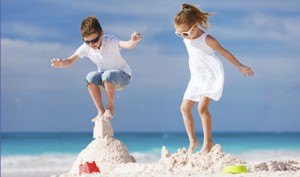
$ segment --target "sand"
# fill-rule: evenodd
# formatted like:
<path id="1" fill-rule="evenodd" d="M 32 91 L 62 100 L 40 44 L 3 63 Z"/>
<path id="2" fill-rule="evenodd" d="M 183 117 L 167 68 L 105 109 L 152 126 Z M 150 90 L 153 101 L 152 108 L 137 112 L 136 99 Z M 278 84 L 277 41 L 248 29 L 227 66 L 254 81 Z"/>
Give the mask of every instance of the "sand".
<path id="1" fill-rule="evenodd" d="M 96 120 L 93 137 L 95 138 L 86 148 L 82 150 L 73 164 L 70 171 L 59 175 L 59 177 L 132 177 L 214 177 L 223 177 L 227 176 L 242 177 L 263 177 L 268 176 L 277 177 L 300 177 L 300 162 L 295 160 L 257 162 L 255 163 L 249 163 L 245 162 L 240 158 L 231 154 L 227 154 L 223 152 L 221 145 L 214 145 L 210 152 L 206 154 L 204 154 L 197 152 L 191 155 L 187 155 L 187 150 L 183 148 L 172 154 L 170 154 L 165 146 L 162 147 L 161 152 L 161 157 L 157 162 L 149 164 L 143 164 L 137 163 L 135 159 L 128 151 L 126 145 L 113 137 L 113 131 L 110 123 Z M 79 165 L 88 162 L 93 162 L 93 160 L 100 169 L 100 173 L 84 174 L 79 175 Z M 230 174 L 224 174 L 222 169 L 226 166 L 231 166 L 234 165 L 246 165 L 248 173 Z M 50 177 L 56 177 L 54 174 Z"/>
<path id="2" fill-rule="evenodd" d="M 59 177 L 79 177 L 79 165 L 87 161 L 95 161 L 97 165 L 100 169 L 101 173 L 85 174 L 80 175 L 83 177 L 141 177 L 148 177 L 152 176 L 159 177 L 199 177 L 218 176 L 251 177 L 270 176 L 293 177 L 300 177 L 300 162 L 295 160 L 279 161 L 271 161 L 255 163 L 250 164 L 235 156 L 230 154 L 225 154 L 222 149 L 221 145 L 216 144 L 208 154 L 202 154 L 198 152 L 190 156 L 186 153 L 186 149 L 179 149 L 176 153 L 170 154 L 165 146 L 162 147 L 160 160 L 158 162 L 149 164 L 142 164 L 136 163 L 135 158 L 130 155 L 125 145 L 121 142 L 113 137 L 106 136 L 103 138 L 99 138 L 92 141 L 78 156 L 69 172 L 59 175 Z M 223 167 L 227 165 L 246 165 L 249 171 L 248 173 L 232 174 L 223 174 Z M 55 175 L 50 176 L 55 177 Z"/>

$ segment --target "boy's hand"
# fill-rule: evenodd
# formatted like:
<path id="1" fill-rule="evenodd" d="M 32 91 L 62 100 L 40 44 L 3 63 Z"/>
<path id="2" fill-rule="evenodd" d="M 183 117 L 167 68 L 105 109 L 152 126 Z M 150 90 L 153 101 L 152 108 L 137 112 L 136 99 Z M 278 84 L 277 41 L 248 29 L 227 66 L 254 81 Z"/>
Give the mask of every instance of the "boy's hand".
<path id="1" fill-rule="evenodd" d="M 142 34 L 140 33 L 135 31 L 131 36 L 131 40 L 134 45 L 136 45 L 141 39 L 142 41 Z"/>
<path id="2" fill-rule="evenodd" d="M 136 44 L 142 40 L 142 36 L 141 33 L 135 31 L 135 32 L 132 33 L 131 38 L 130 40 L 126 41 L 120 41 L 119 43 L 119 47 L 121 48 L 132 49 L 136 47 Z"/>
<path id="3" fill-rule="evenodd" d="M 53 58 L 51 61 L 51 66 L 57 68 L 59 68 L 63 66 L 63 60 L 58 58 Z"/>

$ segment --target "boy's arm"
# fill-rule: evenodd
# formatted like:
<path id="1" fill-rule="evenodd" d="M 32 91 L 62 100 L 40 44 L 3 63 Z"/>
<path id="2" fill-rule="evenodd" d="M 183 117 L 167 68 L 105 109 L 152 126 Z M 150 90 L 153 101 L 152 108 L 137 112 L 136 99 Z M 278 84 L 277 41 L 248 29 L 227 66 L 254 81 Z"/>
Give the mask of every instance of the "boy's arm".
<path id="1" fill-rule="evenodd" d="M 206 40 L 207 44 L 213 49 L 219 53 L 231 63 L 235 66 L 242 72 L 244 76 L 253 76 L 254 74 L 254 72 L 250 69 L 252 68 L 242 65 L 236 58 L 236 57 L 227 50 L 221 46 L 221 45 L 216 39 L 209 35 L 207 35 Z"/>
<path id="2" fill-rule="evenodd" d="M 127 41 L 119 41 L 119 46 L 120 48 L 133 49 L 136 45 L 142 38 L 142 36 L 139 32 L 135 32 L 131 35 L 131 39 Z"/>
<path id="3" fill-rule="evenodd" d="M 51 61 L 51 66 L 57 68 L 65 68 L 69 66 L 79 59 L 80 57 L 78 55 L 74 54 L 73 55 L 66 59 L 53 58 Z"/>

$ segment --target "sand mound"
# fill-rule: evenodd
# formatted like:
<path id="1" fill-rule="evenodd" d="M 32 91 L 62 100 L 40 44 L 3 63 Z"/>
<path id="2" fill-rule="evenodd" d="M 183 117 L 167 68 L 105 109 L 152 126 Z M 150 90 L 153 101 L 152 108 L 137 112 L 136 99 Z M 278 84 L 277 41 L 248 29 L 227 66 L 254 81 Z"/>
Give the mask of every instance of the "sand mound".
<path id="1" fill-rule="evenodd" d="M 300 162 L 292 160 L 287 160 L 285 161 L 272 161 L 264 162 L 257 164 L 253 164 L 249 167 L 251 171 L 296 171 L 300 170 Z"/>
<path id="2" fill-rule="evenodd" d="M 242 164 L 243 162 L 241 159 L 232 155 L 224 153 L 221 146 L 217 143 L 211 150 L 208 154 L 202 154 L 198 152 L 190 156 L 186 153 L 186 149 L 179 149 L 177 153 L 170 154 L 165 147 L 162 148 L 161 157 L 160 161 L 159 159 L 159 164 L 163 166 L 163 169 L 165 169 L 172 173 L 177 173 L 188 172 L 189 175 L 202 174 L 212 174 L 217 173 L 222 171 L 223 167 L 227 165 L 231 165 Z"/>
<path id="3" fill-rule="evenodd" d="M 223 167 L 229 165 L 238 165 L 243 164 L 247 166 L 250 172 L 238 175 L 238 177 L 243 176 L 251 177 L 262 176 L 289 176 L 293 177 L 300 174 L 300 163 L 297 161 L 274 161 L 251 164 L 247 164 L 238 157 L 232 156 L 234 155 L 224 153 L 221 146 L 216 144 L 208 154 L 202 154 L 198 152 L 190 156 L 188 156 L 185 149 L 180 149 L 171 155 L 165 147 L 162 147 L 160 160 L 158 162 L 151 164 L 142 164 L 136 163 L 133 157 L 129 155 L 125 146 L 119 141 L 113 138 L 106 137 L 103 139 L 96 139 L 85 149 L 81 152 L 74 164 L 70 172 L 62 174 L 58 177 L 78 177 L 78 168 L 79 164 L 85 161 L 95 161 L 100 167 L 101 173 L 86 174 L 81 177 L 147 177 L 155 176 L 164 177 L 206 177 L 227 176 L 223 174 Z"/>
<path id="4" fill-rule="evenodd" d="M 78 156 L 71 169 L 69 172 L 71 174 L 78 174 L 79 172 L 79 165 L 84 163 L 86 162 L 90 162 L 95 161 L 101 172 L 106 173 L 115 168 L 120 164 L 122 164 L 132 162 L 136 162 L 134 158 L 129 154 L 127 149 L 125 145 L 118 140 L 112 137 L 106 136 L 104 137 L 106 138 L 101 138 L 95 139 L 83 150 L 81 152 Z"/>
<path id="5" fill-rule="evenodd" d="M 178 176 L 185 174 L 188 176 L 200 174 L 211 174 L 220 173 L 225 165 L 229 165 L 242 164 L 243 162 L 237 157 L 228 154 L 224 154 L 220 145 L 215 145 L 210 152 L 207 154 L 196 153 L 190 156 L 186 153 L 186 149 L 179 149 L 176 153 L 170 154 L 164 146 L 162 147 L 161 154 L 161 158 L 157 163 L 151 164 L 141 164 L 135 163 L 135 159 L 128 152 L 126 146 L 119 141 L 111 137 L 106 137 L 102 139 L 96 139 L 89 144 L 79 155 L 74 163 L 70 172 L 60 175 L 60 177 L 64 177 L 77 176 L 79 171 L 79 165 L 87 161 L 95 161 L 100 168 L 101 174 L 97 174 L 99 176 L 125 176 L 130 175 L 137 176 L 146 174 L 151 176 L 151 174 L 155 175 L 166 176 L 164 175 Z M 87 174 L 83 176 L 94 176 L 95 174 Z"/>
<path id="6" fill-rule="evenodd" d="M 166 147 L 162 147 L 161 155 L 161 159 L 157 163 L 149 164 L 128 163 L 124 164 L 119 164 L 119 166 L 110 170 L 109 172 L 105 173 L 98 174 L 98 176 L 122 177 L 129 176 L 133 177 L 138 176 L 196 176 L 200 174 L 204 175 L 209 174 L 221 173 L 224 165 L 241 164 L 242 162 L 239 158 L 228 154 L 224 154 L 220 145 L 215 145 L 209 154 L 204 154 L 198 153 L 188 156 L 184 148 L 179 150 L 175 153 L 171 154 L 167 151 Z M 93 177 L 96 175 L 94 174 L 85 176 Z"/>

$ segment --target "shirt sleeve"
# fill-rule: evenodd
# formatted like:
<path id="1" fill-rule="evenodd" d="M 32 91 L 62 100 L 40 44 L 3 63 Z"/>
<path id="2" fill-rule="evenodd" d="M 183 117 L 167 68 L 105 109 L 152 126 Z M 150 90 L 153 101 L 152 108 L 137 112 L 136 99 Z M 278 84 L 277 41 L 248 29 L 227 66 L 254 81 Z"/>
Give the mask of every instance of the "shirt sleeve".
<path id="1" fill-rule="evenodd" d="M 79 56 L 81 58 L 85 57 L 86 55 L 85 44 L 83 44 L 76 50 L 75 54 Z"/>
<path id="2" fill-rule="evenodd" d="M 114 48 L 119 49 L 120 49 L 119 44 L 120 39 L 119 41 L 119 39 L 112 35 L 111 37 L 110 35 L 109 41 L 110 39 L 110 43 Z"/>

